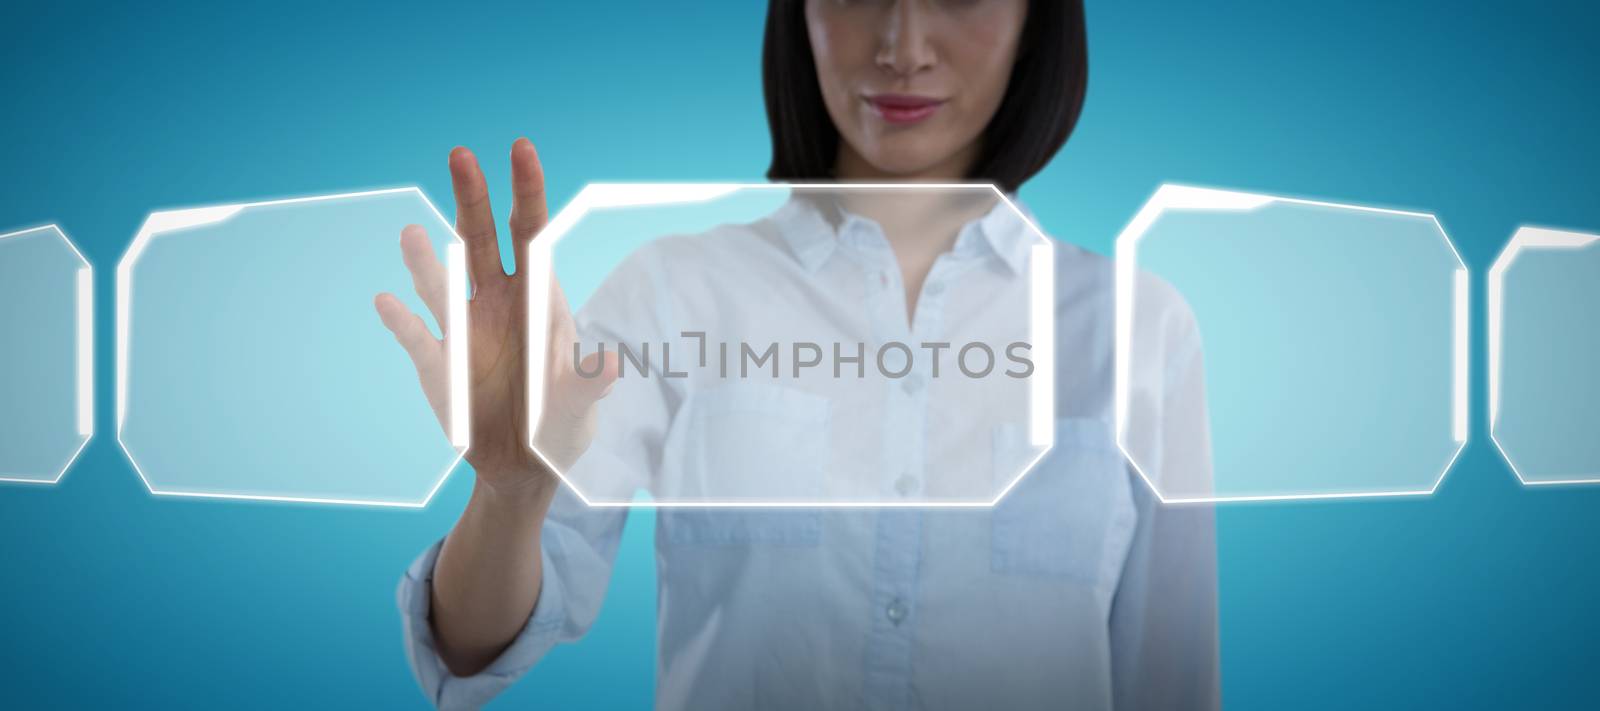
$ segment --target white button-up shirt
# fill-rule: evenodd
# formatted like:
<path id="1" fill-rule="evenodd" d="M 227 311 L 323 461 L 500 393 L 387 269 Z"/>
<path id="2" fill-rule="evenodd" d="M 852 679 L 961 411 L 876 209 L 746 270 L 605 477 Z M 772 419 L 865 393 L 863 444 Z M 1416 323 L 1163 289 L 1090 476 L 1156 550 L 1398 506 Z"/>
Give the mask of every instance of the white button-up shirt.
<path id="1" fill-rule="evenodd" d="M 1214 527 L 1208 507 L 1162 507 L 1116 449 L 1112 426 L 1113 270 L 1106 258 L 1060 243 L 1056 244 L 1056 445 L 996 507 L 976 509 L 872 508 L 835 509 L 677 508 L 658 511 L 656 536 L 659 589 L 657 706 L 666 709 L 1216 708 L 1220 705 Z M 864 218 L 826 219 L 799 200 L 759 221 L 659 242 L 618 269 L 577 314 L 581 337 L 615 341 L 620 334 L 677 333 L 662 318 L 729 320 L 740 299 L 701 300 L 703 314 L 668 284 L 710 285 L 734 294 L 795 287 L 818 314 L 872 312 L 875 307 L 860 290 L 812 287 L 832 261 L 847 265 L 867 283 L 898 284 L 899 267 L 879 228 Z M 441 708 L 477 708 L 519 678 L 556 644 L 580 639 L 600 611 L 627 510 L 589 507 L 563 486 L 544 525 L 543 588 L 527 627 L 490 667 L 472 678 L 453 677 L 438 656 L 429 620 L 431 577 L 440 545 L 426 550 L 402 580 L 398 593 L 413 668 L 426 694 Z M 637 379 L 602 401 L 622 415 L 603 416 L 595 445 L 574 468 L 590 465 L 585 492 L 682 487 L 665 479 L 684 456 L 684 423 L 695 410 L 670 381 Z M 1002 205 L 960 230 L 954 246 L 930 271 L 909 324 L 897 286 L 882 292 L 889 305 L 899 304 L 903 341 L 914 344 L 948 319 L 982 318 L 976 302 L 1026 275 L 1027 227 Z M 1186 307 L 1166 289 L 1140 308 L 1165 308 L 1165 359 L 1136 377 L 1136 396 L 1155 417 L 1140 424 L 1142 441 L 1203 454 L 1204 420 L 1198 338 Z M 763 435 L 762 406 L 776 423 L 808 412 L 804 397 L 758 392 L 737 395 L 746 422 L 732 451 L 698 452 L 696 461 L 791 467 L 805 457 L 761 456 L 763 447 L 795 444 L 795 438 Z M 931 380 L 906 377 L 882 417 L 887 421 L 916 422 Z M 884 496 L 920 497 L 926 484 L 917 471 L 893 471 L 883 474 Z M 703 256 L 733 237 L 747 250 L 737 270 L 719 269 Z M 898 427 L 891 437 L 908 451 L 927 451 L 929 427 Z M 665 317 L 659 304 L 675 304 L 678 313 Z"/>

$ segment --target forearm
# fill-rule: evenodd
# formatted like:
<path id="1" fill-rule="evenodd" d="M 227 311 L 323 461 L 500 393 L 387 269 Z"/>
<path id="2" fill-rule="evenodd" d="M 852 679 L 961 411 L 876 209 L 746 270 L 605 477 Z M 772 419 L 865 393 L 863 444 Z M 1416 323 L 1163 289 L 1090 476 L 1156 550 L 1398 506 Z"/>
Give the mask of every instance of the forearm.
<path id="1" fill-rule="evenodd" d="M 515 639 L 534 610 L 542 585 L 540 530 L 558 485 L 553 477 L 540 477 L 541 481 L 523 491 L 499 492 L 482 483 L 477 484 L 466 508 L 441 549 L 433 576 L 431 620 L 440 656 L 453 675 L 470 676 L 484 670 Z"/>

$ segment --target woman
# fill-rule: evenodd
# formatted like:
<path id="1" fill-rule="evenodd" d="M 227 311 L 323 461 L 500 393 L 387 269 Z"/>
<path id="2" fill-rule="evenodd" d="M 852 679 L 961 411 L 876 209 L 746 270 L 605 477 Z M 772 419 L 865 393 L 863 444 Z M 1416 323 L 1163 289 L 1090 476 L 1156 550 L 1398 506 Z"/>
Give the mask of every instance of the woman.
<path id="1" fill-rule="evenodd" d="M 1214 534 L 1208 510 L 1159 508 L 1118 456 L 1110 435 L 1112 279 L 1106 260 L 1062 244 L 1056 248 L 1057 445 L 994 510 L 663 510 L 658 517 L 657 547 L 660 570 L 658 705 L 665 708 L 1214 708 L 1219 705 Z M 990 182 L 1011 193 L 1046 164 L 1072 131 L 1085 92 L 1086 56 L 1081 3 L 1016 0 L 772 0 L 763 62 L 775 180 Z M 547 218 L 541 170 L 532 144 L 521 139 L 511 148 L 515 200 L 509 222 L 518 272 L 503 275 L 484 180 L 473 155 L 460 147 L 449 157 L 461 236 L 467 243 L 474 285 L 470 316 L 474 492 L 454 530 L 413 565 L 398 590 L 413 667 L 426 693 L 440 708 L 475 708 L 515 681 L 557 643 L 579 639 L 598 613 L 623 525 L 624 510 L 586 508 L 526 446 L 526 251 Z M 616 361 L 595 354 L 574 365 L 571 346 L 581 331 L 606 325 L 605 300 L 597 295 L 574 320 L 554 290 L 547 395 L 536 442 L 557 467 L 571 466 L 597 441 L 638 453 L 633 466 L 649 469 L 661 427 L 611 432 L 597 412 L 621 398 Z M 890 250 L 908 317 L 937 304 L 927 299 L 937 264 L 961 243 L 893 228 L 894 214 L 859 217 Z M 443 347 L 392 295 L 378 298 L 379 314 L 412 356 L 434 407 L 441 408 Z M 420 232 L 408 230 L 401 243 L 417 289 L 438 317 L 444 313 L 442 271 Z M 1186 312 L 1175 302 L 1172 352 L 1199 358 Z M 1186 361 L 1166 368 L 1191 383 L 1199 372 Z M 658 402 L 660 426 L 671 425 L 673 406 Z M 1203 430 L 1204 422 L 1165 422 L 1164 428 Z M 811 222 L 832 240 L 839 221 Z"/>

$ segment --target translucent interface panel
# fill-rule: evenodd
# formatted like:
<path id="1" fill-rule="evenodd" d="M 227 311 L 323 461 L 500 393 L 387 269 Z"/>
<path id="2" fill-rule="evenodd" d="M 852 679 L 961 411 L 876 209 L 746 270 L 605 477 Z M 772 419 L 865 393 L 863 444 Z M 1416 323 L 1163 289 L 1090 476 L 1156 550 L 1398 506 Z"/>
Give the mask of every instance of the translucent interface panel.
<path id="1" fill-rule="evenodd" d="M 414 506 L 425 503 L 453 466 L 466 444 L 466 407 L 450 407 L 462 401 L 466 338 L 433 343 L 445 367 L 429 370 L 426 387 L 419 387 L 419 371 L 380 320 L 374 305 L 380 291 L 395 295 L 439 337 L 440 321 L 465 324 L 466 286 L 459 239 L 418 189 L 402 189 L 153 213 L 118 266 L 118 435 L 146 486 L 157 494 Z M 401 234 L 408 225 L 420 226 L 416 255 L 433 263 L 440 296 L 431 310 L 419 299 L 401 255 Z"/>
<path id="2" fill-rule="evenodd" d="M 0 235 L 0 331 L 4 336 L 0 352 L 0 482 L 51 483 L 58 481 L 93 433 L 92 338 L 92 269 L 63 233 L 53 225 Z"/>
<path id="3" fill-rule="evenodd" d="M 1466 440 L 1467 281 L 1465 268 L 1436 220 L 1430 215 L 1170 185 L 1160 189 L 1118 239 L 1117 406 L 1119 444 L 1164 501 L 1206 501 L 1420 494 L 1433 491 Z M 1175 413 L 1198 413 L 1181 427 L 1168 426 Z"/>
<path id="4" fill-rule="evenodd" d="M 549 320 L 552 291 L 539 285 L 531 289 L 532 401 L 543 405 L 532 444 L 582 497 L 593 505 L 774 506 L 990 506 L 1050 447 L 1054 437 L 1051 245 L 1016 207 L 988 185 L 589 185 L 534 241 L 533 273 L 555 275 L 576 321 Z M 617 380 L 595 409 L 595 438 L 588 448 L 575 450 L 569 433 L 585 379 L 616 373 Z M 903 270 L 895 250 L 927 256 L 922 269 Z M 926 280 L 908 287 L 905 275 L 926 270 Z"/>
<path id="5" fill-rule="evenodd" d="M 1519 478 L 1526 484 L 1600 483 L 1600 236 L 1527 227 L 1518 231 L 1491 270 L 1489 281 L 1489 316 L 1491 435 Z"/>

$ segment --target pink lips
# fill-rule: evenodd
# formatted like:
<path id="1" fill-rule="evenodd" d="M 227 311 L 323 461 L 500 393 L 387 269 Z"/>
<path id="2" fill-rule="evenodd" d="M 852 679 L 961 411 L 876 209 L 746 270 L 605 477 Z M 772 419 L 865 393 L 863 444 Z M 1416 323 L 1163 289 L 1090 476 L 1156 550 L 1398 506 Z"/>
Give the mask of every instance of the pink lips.
<path id="1" fill-rule="evenodd" d="M 932 116 L 946 102 L 943 100 L 913 95 L 891 94 L 878 94 L 865 97 L 868 103 L 878 115 L 888 123 L 896 125 L 908 125 L 920 122 Z"/>

